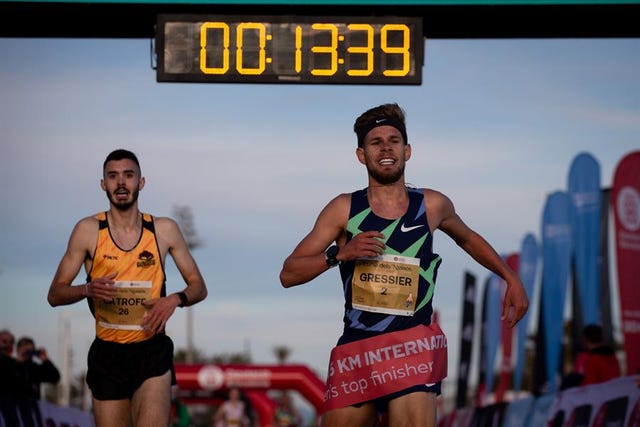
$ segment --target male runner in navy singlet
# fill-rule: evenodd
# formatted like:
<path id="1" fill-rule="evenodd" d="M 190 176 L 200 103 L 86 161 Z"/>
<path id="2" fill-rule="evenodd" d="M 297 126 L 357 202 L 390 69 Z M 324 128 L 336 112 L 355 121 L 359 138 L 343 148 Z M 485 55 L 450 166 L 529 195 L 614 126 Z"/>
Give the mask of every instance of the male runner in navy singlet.
<path id="1" fill-rule="evenodd" d="M 103 164 L 103 177 L 100 184 L 110 203 L 109 210 L 82 219 L 74 227 L 65 252 L 49 289 L 48 300 L 52 306 L 67 305 L 86 299 L 95 319 L 96 335 L 88 354 L 87 382 L 93 397 L 93 413 L 97 427 L 146 426 L 168 426 L 170 421 L 171 385 L 176 382 L 173 364 L 173 342 L 165 333 L 166 323 L 176 308 L 192 305 L 206 298 L 207 292 L 204 280 L 176 222 L 167 217 L 154 217 L 138 210 L 138 196 L 145 183 L 137 157 L 128 150 L 118 149 L 109 154 Z M 183 291 L 167 295 L 164 266 L 167 253 L 171 255 L 187 286 Z M 86 284 L 71 284 L 83 265 L 87 274 Z"/>
<path id="2" fill-rule="evenodd" d="M 344 331 L 332 353 L 322 425 L 326 427 L 374 426 L 379 415 L 386 413 L 391 425 L 434 426 L 436 422 L 436 397 L 440 392 L 440 383 L 446 371 L 446 341 L 437 325 L 431 325 L 433 292 L 440 257 L 432 251 L 433 232 L 439 228 L 480 264 L 505 280 L 508 284 L 501 315 L 513 326 L 524 316 L 528 307 L 528 299 L 518 275 L 511 270 L 487 241 L 467 226 L 457 214 L 451 199 L 436 190 L 410 187 L 405 184 L 405 163 L 411 158 L 411 147 L 408 143 L 403 110 L 396 104 L 385 104 L 370 109 L 355 120 L 354 129 L 358 139 L 357 158 L 368 170 L 368 185 L 365 189 L 338 195 L 322 209 L 312 229 L 285 260 L 279 278 L 285 288 L 307 283 L 333 266 L 339 266 L 345 297 Z M 358 401 L 358 394 L 375 397 Z M 342 377 L 357 371 L 360 377 Z"/>

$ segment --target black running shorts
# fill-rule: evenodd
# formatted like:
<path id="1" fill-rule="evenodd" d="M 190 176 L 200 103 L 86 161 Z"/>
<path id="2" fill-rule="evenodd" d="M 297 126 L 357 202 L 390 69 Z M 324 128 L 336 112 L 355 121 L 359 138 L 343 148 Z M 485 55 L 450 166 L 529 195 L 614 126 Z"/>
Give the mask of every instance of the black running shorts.
<path id="1" fill-rule="evenodd" d="M 172 340 L 163 333 L 143 342 L 124 344 L 106 341 L 96 338 L 89 349 L 88 358 L 88 368 L 86 380 L 94 398 L 100 400 L 111 400 L 130 399 L 143 382 L 149 378 L 160 376 L 171 370 L 171 383 L 176 384 L 173 362 L 173 354 L 174 348 Z"/>

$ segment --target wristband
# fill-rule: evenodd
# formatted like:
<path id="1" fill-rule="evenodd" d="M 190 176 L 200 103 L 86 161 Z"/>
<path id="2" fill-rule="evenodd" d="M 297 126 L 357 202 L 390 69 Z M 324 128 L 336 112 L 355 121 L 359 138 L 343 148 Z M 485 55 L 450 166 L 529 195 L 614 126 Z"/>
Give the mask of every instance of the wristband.
<path id="1" fill-rule="evenodd" d="M 182 307 L 181 308 L 186 306 L 188 302 L 188 299 L 185 292 L 181 291 L 181 292 L 176 293 L 180 300 L 178 307 Z"/>

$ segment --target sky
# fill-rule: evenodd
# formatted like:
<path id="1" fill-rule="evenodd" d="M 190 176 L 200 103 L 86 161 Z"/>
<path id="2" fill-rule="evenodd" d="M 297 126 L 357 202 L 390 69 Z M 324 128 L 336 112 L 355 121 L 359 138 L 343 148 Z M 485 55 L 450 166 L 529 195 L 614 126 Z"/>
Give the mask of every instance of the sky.
<path id="1" fill-rule="evenodd" d="M 139 198 L 141 210 L 160 216 L 173 216 L 176 206 L 188 206 L 193 212 L 195 228 L 203 246 L 192 251 L 207 283 L 209 298 L 192 308 L 195 347 L 206 355 L 248 352 L 255 363 L 276 364 L 273 348 L 284 345 L 292 350 L 289 362 L 307 365 L 324 377 L 330 351 L 340 334 L 343 304 L 338 269 L 332 269 L 306 285 L 283 290 L 278 277 L 284 259 L 312 226 L 323 205 L 338 194 L 366 187 L 366 171 L 355 157 L 356 139 L 351 127 L 356 117 L 370 107 L 396 101 L 406 110 L 408 139 L 414 149 L 406 171 L 407 183 L 439 190 L 451 198 L 461 219 L 487 239 L 501 255 L 517 252 L 526 233 L 533 233 L 539 240 L 541 216 L 547 195 L 566 188 L 569 165 L 578 153 L 589 152 L 600 162 L 602 187 L 610 187 L 616 164 L 625 155 L 640 148 L 640 39 L 439 39 L 426 41 L 422 86 L 368 86 L 157 83 L 150 55 L 150 39 L 0 39 L 0 196 L 3 202 L 0 211 L 0 328 L 9 328 L 16 336 L 31 335 L 59 365 L 62 359 L 62 324 L 70 326 L 73 372 L 83 372 L 95 326 L 85 303 L 53 308 L 46 301 L 47 291 L 76 221 L 109 207 L 99 185 L 104 157 L 115 148 L 127 148 L 138 154 L 146 184 Z M 482 284 L 489 274 L 441 232 L 434 233 L 435 250 L 443 257 L 433 303 L 449 341 L 449 386 L 444 391 L 454 394 L 464 271 L 472 272 Z M 166 328 L 178 348 L 186 347 L 186 310 L 177 309 Z M 167 292 L 180 291 L 185 286 L 171 259 L 167 259 Z M 84 283 L 84 271 L 74 283 Z"/>

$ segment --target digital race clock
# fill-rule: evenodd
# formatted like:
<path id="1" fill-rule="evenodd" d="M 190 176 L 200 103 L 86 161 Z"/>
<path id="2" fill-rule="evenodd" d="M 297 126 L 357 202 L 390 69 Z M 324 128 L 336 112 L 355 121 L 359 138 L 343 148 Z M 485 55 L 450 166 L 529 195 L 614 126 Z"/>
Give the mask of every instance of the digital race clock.
<path id="1" fill-rule="evenodd" d="M 401 17 L 261 16 L 213 15 L 159 15 L 156 35 L 157 77 L 158 82 L 261 83 L 350 84 L 421 84 L 424 42 L 421 17 Z"/>

